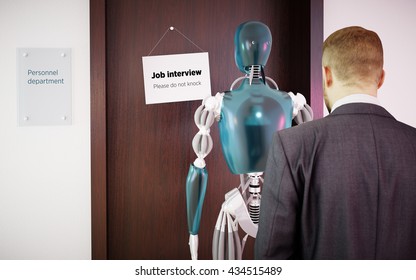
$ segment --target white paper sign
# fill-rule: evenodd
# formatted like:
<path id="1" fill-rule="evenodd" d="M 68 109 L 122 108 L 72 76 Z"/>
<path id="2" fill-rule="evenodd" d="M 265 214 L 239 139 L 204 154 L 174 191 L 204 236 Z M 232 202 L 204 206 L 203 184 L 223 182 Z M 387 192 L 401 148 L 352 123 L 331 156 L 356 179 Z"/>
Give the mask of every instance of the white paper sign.
<path id="1" fill-rule="evenodd" d="M 70 125 L 72 122 L 72 96 L 71 89 L 72 85 L 71 76 L 71 49 L 49 48 L 19 48 L 17 51 L 17 79 L 18 101 L 18 124 L 21 126 L 44 125 Z"/>
<path id="2" fill-rule="evenodd" d="M 202 53 L 193 53 L 169 55 L 151 56 L 142 57 L 144 81 L 146 104 L 150 104 L 174 102 L 197 100 L 203 99 L 211 94 L 209 60 L 207 51 Z"/>

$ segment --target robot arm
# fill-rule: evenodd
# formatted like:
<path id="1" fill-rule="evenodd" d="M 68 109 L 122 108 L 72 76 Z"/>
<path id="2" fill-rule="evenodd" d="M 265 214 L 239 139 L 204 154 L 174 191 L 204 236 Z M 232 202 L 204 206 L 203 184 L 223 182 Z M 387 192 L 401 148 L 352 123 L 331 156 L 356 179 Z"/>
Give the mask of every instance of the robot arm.
<path id="1" fill-rule="evenodd" d="M 190 235 L 189 243 L 192 259 L 197 259 L 198 243 L 198 234 L 203 204 L 208 180 L 208 175 L 204 158 L 209 154 L 212 149 L 213 145 L 212 139 L 210 135 L 210 129 L 215 119 L 219 119 L 223 94 L 218 93 L 215 97 L 211 96 L 205 99 L 200 107 L 196 111 L 194 117 L 195 123 L 199 129 L 192 142 L 193 149 L 197 157 L 195 161 L 190 166 L 186 182 L 186 196 L 187 206 L 188 228 Z"/>

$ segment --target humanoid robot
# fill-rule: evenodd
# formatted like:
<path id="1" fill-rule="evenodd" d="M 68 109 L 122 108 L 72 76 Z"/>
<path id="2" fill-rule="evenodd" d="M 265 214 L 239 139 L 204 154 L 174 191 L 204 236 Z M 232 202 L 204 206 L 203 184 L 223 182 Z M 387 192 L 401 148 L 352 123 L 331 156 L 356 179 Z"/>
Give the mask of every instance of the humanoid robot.
<path id="1" fill-rule="evenodd" d="M 260 185 L 263 181 L 262 177 L 274 132 L 291 126 L 293 117 L 298 124 L 313 119 L 312 111 L 301 94 L 287 93 L 279 90 L 275 82 L 264 74 L 264 69 L 270 53 L 272 44 L 272 37 L 269 29 L 265 24 L 255 21 L 250 21 L 240 24 L 236 31 L 234 40 L 236 65 L 245 75 L 233 82 L 230 90 L 205 99 L 195 113 L 194 119 L 199 131 L 193 139 L 192 145 L 197 157 L 190 167 L 186 182 L 186 188 L 188 227 L 190 235 L 189 244 L 192 259 L 197 259 L 198 245 L 198 234 L 203 204 L 207 185 L 208 175 L 204 158 L 212 151 L 213 143 L 210 133 L 210 128 L 215 120 L 219 122 L 220 138 L 223 154 L 231 173 L 240 175 L 240 185 L 227 193 L 216 223 L 213 236 L 212 251 L 213 259 L 241 259 L 245 243 L 248 236 L 256 237 L 259 218 L 261 197 Z M 241 242 L 238 232 L 238 225 L 246 234 Z M 236 89 L 232 88 L 241 80 L 241 85 Z M 267 81 L 271 82 L 275 88 L 268 86 Z"/>

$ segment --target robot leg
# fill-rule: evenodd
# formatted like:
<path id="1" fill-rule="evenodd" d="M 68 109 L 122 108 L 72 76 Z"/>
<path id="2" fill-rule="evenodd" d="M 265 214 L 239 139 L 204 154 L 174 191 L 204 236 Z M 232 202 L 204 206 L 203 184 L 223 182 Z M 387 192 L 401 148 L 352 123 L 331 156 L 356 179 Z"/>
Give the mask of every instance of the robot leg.
<path id="1" fill-rule="evenodd" d="M 232 190 L 225 195 L 225 200 L 221 208 L 216 224 L 213 235 L 212 251 L 213 259 L 217 260 L 226 259 L 242 259 L 245 242 L 248 236 L 256 237 L 259 217 L 260 203 L 260 182 L 263 181 L 261 177 L 262 173 L 251 173 L 245 178 L 241 174 L 241 183 L 239 187 Z M 246 234 L 241 242 L 238 232 L 239 225 Z M 249 194 L 245 191 L 249 189 Z"/>

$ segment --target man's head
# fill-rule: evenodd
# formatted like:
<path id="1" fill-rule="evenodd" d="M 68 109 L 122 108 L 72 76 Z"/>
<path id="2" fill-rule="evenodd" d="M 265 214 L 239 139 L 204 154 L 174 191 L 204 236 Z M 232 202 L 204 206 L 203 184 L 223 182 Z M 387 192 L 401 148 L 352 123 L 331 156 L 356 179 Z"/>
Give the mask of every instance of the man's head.
<path id="1" fill-rule="evenodd" d="M 356 93 L 363 93 L 373 95 L 377 95 L 377 90 L 382 84 L 384 80 L 383 59 L 383 49 L 381 41 L 378 35 L 374 32 L 360 27 L 354 26 L 341 29 L 330 35 L 325 41 L 323 45 L 323 55 L 322 60 L 324 84 L 324 94 L 326 105 L 330 109 L 335 101 L 345 96 Z"/>

